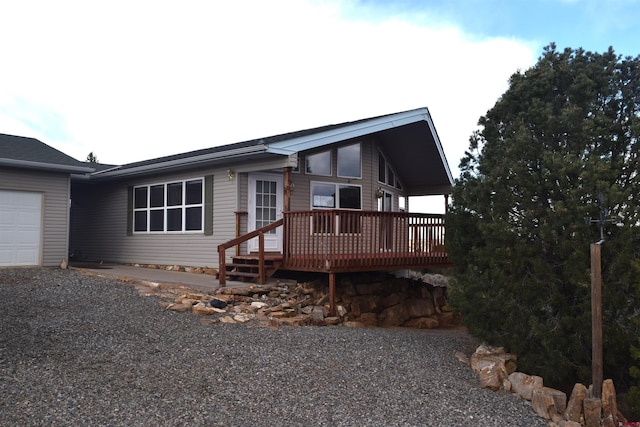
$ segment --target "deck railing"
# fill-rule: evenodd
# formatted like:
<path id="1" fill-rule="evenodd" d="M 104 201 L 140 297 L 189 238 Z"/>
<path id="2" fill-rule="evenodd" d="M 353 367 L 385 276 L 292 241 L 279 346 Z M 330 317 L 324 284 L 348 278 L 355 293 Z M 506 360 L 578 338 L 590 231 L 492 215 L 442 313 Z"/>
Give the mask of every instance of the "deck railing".
<path id="1" fill-rule="evenodd" d="M 449 266 L 450 262 L 444 244 L 444 215 L 392 212 L 334 210 L 311 210 L 284 212 L 284 254 L 283 267 L 290 270 L 344 272 Z"/>

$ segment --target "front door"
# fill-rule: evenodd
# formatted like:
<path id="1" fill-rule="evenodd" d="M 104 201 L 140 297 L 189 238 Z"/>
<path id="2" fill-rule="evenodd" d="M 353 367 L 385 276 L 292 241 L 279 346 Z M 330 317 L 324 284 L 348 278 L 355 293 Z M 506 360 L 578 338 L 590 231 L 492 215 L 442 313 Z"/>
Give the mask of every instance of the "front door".
<path id="1" fill-rule="evenodd" d="M 248 231 L 252 231 L 268 225 L 282 217 L 283 205 L 283 175 L 255 173 L 250 173 L 249 178 L 248 223 Z M 264 235 L 264 249 L 268 252 L 282 252 L 282 227 L 270 231 Z M 256 252 L 259 250 L 259 242 L 257 237 L 248 241 L 248 252 Z"/>

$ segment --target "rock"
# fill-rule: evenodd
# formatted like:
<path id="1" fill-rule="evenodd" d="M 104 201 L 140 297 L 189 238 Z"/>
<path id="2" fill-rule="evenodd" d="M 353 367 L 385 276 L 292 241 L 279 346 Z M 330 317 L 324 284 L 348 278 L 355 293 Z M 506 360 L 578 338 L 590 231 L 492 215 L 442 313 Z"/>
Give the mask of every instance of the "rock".
<path id="1" fill-rule="evenodd" d="M 414 318 L 410 319 L 403 324 L 403 326 L 420 329 L 434 329 L 438 328 L 439 324 L 438 320 L 434 317 L 420 317 L 418 318 Z"/>
<path id="2" fill-rule="evenodd" d="M 66 270 L 68 267 L 68 263 L 66 259 L 62 259 L 60 264 L 60 268 L 64 270 Z"/>
<path id="3" fill-rule="evenodd" d="M 356 328 L 363 328 L 366 326 L 360 322 L 356 321 L 347 321 L 343 323 L 344 326 Z"/>
<path id="4" fill-rule="evenodd" d="M 504 362 L 507 374 L 514 372 L 516 367 L 515 362 L 517 359 L 517 355 L 506 353 L 503 347 L 495 347 L 479 346 L 471 357 L 471 366 L 475 373 L 479 372 L 482 367 L 493 363 L 498 359 Z"/>
<path id="5" fill-rule="evenodd" d="M 299 315 L 292 317 L 286 317 L 277 319 L 278 324 L 293 326 L 299 326 L 306 325 L 308 324 L 310 320 L 310 316 L 305 314 L 299 314 Z"/>
<path id="6" fill-rule="evenodd" d="M 549 420 L 549 419 L 553 419 L 554 415 L 564 414 L 566 407 L 566 394 L 558 390 L 547 387 L 542 387 L 533 390 L 531 402 L 532 404 L 532 408 L 539 416 Z"/>
<path id="7" fill-rule="evenodd" d="M 378 326 L 378 319 L 375 313 L 365 313 L 360 316 L 357 319 L 358 322 L 361 323 L 366 326 Z"/>
<path id="8" fill-rule="evenodd" d="M 166 308 L 169 310 L 177 312 L 184 312 L 192 310 L 192 305 L 190 304 L 175 303 L 173 304 L 169 304 Z"/>
<path id="9" fill-rule="evenodd" d="M 508 378 L 511 384 L 511 388 L 512 392 L 527 400 L 532 400 L 532 394 L 534 389 L 543 388 L 543 379 L 538 376 L 532 376 L 519 372 L 512 372 Z"/>
<path id="10" fill-rule="evenodd" d="M 579 423 L 582 414 L 583 402 L 587 394 L 587 389 L 584 385 L 580 383 L 576 383 L 573 388 L 567 407 L 564 414 L 565 419 L 569 421 L 577 422 Z"/>
<path id="11" fill-rule="evenodd" d="M 400 303 L 405 299 L 402 294 L 397 293 L 393 293 L 383 298 L 381 302 L 382 306 L 386 308 Z"/>
<path id="12" fill-rule="evenodd" d="M 586 397 L 583 402 L 584 414 L 585 427 L 601 427 L 601 421 L 602 403 L 600 399 L 596 398 L 592 398 Z"/>
<path id="13" fill-rule="evenodd" d="M 234 319 L 229 316 L 225 316 L 221 318 L 220 317 L 220 322 L 223 323 L 229 324 L 233 324 L 237 323 Z"/>
<path id="14" fill-rule="evenodd" d="M 618 413 L 616 397 L 616 391 L 612 379 L 607 379 L 603 381 L 602 390 L 602 401 L 603 423 L 603 427 L 615 427 L 618 423 L 617 415 Z"/>
<path id="15" fill-rule="evenodd" d="M 227 310 L 223 309 L 213 308 L 214 312 L 219 313 L 227 313 Z"/>
<path id="16" fill-rule="evenodd" d="M 257 309 L 268 307 L 268 304 L 263 302 L 262 302 L 255 301 L 251 303 L 251 306 L 254 307 L 259 308 Z"/>
<path id="17" fill-rule="evenodd" d="M 375 282 L 373 283 L 361 283 L 355 285 L 357 293 L 360 295 L 378 295 L 384 292 L 385 284 L 382 282 Z"/>
<path id="18" fill-rule="evenodd" d="M 480 384 L 481 388 L 487 388 L 495 391 L 499 390 L 502 386 L 504 381 L 507 377 L 505 366 L 503 360 L 498 359 L 493 363 L 483 367 L 479 372 Z"/>
<path id="19" fill-rule="evenodd" d="M 581 427 L 581 426 L 580 422 L 570 421 L 563 421 L 565 420 L 558 422 L 558 427 Z"/>
<path id="20" fill-rule="evenodd" d="M 458 350 L 455 354 L 455 356 L 460 362 L 464 364 L 469 365 L 470 362 L 468 357 L 463 353 L 459 351 Z"/>
<path id="21" fill-rule="evenodd" d="M 329 325 L 335 325 L 339 324 L 340 320 L 339 317 L 334 316 L 330 316 L 325 318 L 324 319 L 325 323 Z"/>
<path id="22" fill-rule="evenodd" d="M 311 319 L 312 323 L 316 324 L 324 324 L 324 311 L 323 307 L 314 306 L 312 311 L 311 314 Z"/>
<path id="23" fill-rule="evenodd" d="M 337 305 L 336 307 L 336 311 L 337 315 L 341 318 L 343 318 L 345 317 L 347 313 L 347 309 L 342 305 Z"/>
<path id="24" fill-rule="evenodd" d="M 406 301 L 406 310 L 408 311 L 409 317 L 414 318 L 427 317 L 433 315 L 435 312 L 435 308 L 432 299 L 420 298 L 413 298 Z"/>
<path id="25" fill-rule="evenodd" d="M 217 309 L 212 307 L 208 307 L 202 303 L 198 303 L 198 304 L 192 306 L 192 310 L 194 314 L 208 315 L 212 315 L 215 314 Z"/>
<path id="26" fill-rule="evenodd" d="M 187 304 L 194 305 L 200 302 L 198 300 L 187 298 L 176 298 L 177 301 L 175 301 L 183 304 Z"/>
<path id="27" fill-rule="evenodd" d="M 210 303 L 211 307 L 221 309 L 226 307 L 227 306 L 227 302 L 217 298 L 214 298 L 210 300 Z"/>
<path id="28" fill-rule="evenodd" d="M 404 304 L 397 304 L 397 305 L 389 307 L 382 311 L 380 315 L 380 326 L 386 327 L 393 326 L 400 326 L 410 318 L 409 314 L 405 308 Z"/>
<path id="29" fill-rule="evenodd" d="M 249 315 L 243 314 L 238 314 L 232 317 L 233 320 L 239 323 L 244 323 L 248 322 L 251 318 Z"/>
<path id="30" fill-rule="evenodd" d="M 363 313 L 371 312 L 375 312 L 378 308 L 380 304 L 380 297 L 376 295 L 366 295 L 362 296 L 357 296 L 352 299 L 351 306 L 351 311 L 355 317 L 359 317 Z"/>

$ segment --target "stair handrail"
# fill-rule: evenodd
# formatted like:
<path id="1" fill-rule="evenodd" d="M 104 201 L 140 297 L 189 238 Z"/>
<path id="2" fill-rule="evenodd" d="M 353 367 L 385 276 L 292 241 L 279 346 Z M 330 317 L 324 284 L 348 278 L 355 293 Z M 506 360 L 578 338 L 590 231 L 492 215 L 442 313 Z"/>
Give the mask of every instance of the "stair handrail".
<path id="1" fill-rule="evenodd" d="M 285 220 L 282 218 L 272 223 L 258 229 L 252 231 L 234 239 L 218 245 L 219 263 L 219 285 L 226 285 L 226 249 L 239 245 L 255 237 L 259 237 L 259 284 L 264 284 L 264 234 L 283 225 Z"/>

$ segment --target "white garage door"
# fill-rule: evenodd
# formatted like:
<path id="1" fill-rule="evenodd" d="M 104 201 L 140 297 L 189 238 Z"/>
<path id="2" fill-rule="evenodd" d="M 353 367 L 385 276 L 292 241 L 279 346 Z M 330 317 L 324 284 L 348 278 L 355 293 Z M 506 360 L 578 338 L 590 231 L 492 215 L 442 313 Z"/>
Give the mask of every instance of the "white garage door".
<path id="1" fill-rule="evenodd" d="M 0 266 L 32 266 L 40 264 L 42 225 L 42 194 L 40 193 L 0 190 Z"/>

